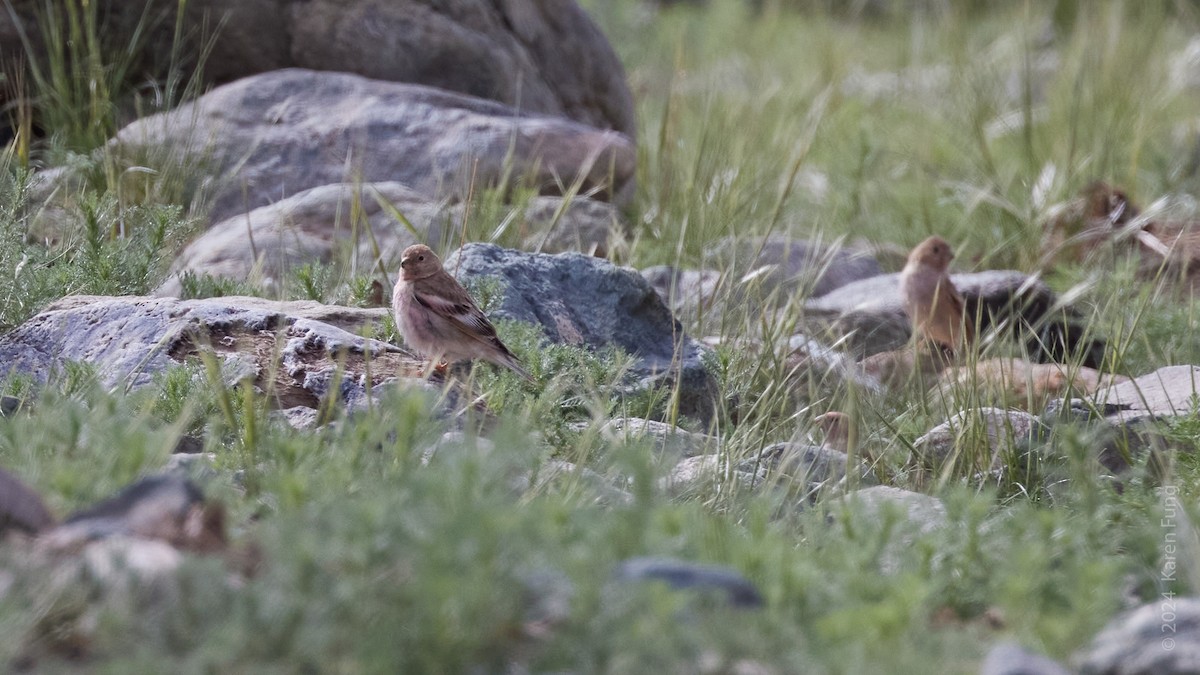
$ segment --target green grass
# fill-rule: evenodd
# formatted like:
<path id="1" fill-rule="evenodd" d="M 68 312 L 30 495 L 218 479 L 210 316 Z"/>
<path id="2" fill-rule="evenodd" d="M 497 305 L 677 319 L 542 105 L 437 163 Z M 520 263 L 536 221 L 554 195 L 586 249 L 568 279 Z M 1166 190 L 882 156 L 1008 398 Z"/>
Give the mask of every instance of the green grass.
<path id="1" fill-rule="evenodd" d="M 14 378 L 3 389 L 26 400 L 26 411 L 0 422 L 0 463 L 37 487 L 58 514 L 89 504 L 163 464 L 181 433 L 200 436 L 216 460 L 198 477 L 227 508 L 234 541 L 261 547 L 260 574 L 234 585 L 218 560 L 190 559 L 169 590 L 80 600 L 72 588 L 47 590 L 31 570 L 0 598 L 0 661 L 32 652 L 52 669 L 203 672 L 546 672 L 727 672 L 753 661 L 779 672 L 972 672 L 991 644 L 1006 638 L 1064 660 L 1129 603 L 1154 601 L 1163 592 L 1194 593 L 1195 570 L 1161 581 L 1163 484 L 1189 503 L 1200 495 L 1200 426 L 1195 415 L 1169 423 L 1165 457 L 1137 457 L 1118 485 L 1095 461 L 1100 440 L 1088 429 L 1063 425 L 1036 447 L 1040 461 L 1019 467 L 1020 446 L 1005 449 L 1009 472 L 1000 482 L 977 471 L 991 455 L 977 434 L 968 434 L 953 465 L 931 479 L 911 462 L 911 443 L 957 408 L 915 384 L 881 395 L 790 366 L 777 348 L 802 320 L 804 293 L 764 293 L 735 277 L 722 293 L 749 293 L 720 318 L 683 316 L 686 331 L 725 340 L 709 361 L 726 395 L 711 429 L 681 418 L 681 426 L 721 436 L 720 452 L 738 461 L 775 442 L 816 436 L 811 418 L 833 408 L 854 413 L 860 447 L 886 482 L 944 498 L 948 524 L 927 534 L 911 533 L 902 518 L 846 513 L 834 492 L 798 509 L 783 490 L 752 490 L 724 474 L 676 499 L 656 485 L 672 464 L 641 443 L 605 438 L 599 425 L 617 415 L 673 417 L 667 393 L 630 395 L 621 384 L 626 355 L 541 345 L 533 327 L 502 323 L 499 331 L 545 387 L 529 387 L 510 373 L 480 366 L 469 379 L 497 417 L 486 425 L 494 449 L 472 437 L 442 446 L 426 467 L 420 458 L 450 427 L 427 395 L 389 391 L 376 406 L 316 431 L 295 431 L 270 414 L 269 394 L 225 385 L 199 362 L 162 374 L 153 387 L 127 394 L 102 390 L 90 368 L 73 368 L 45 387 Z M 1123 185 L 1143 207 L 1165 194 L 1196 195 L 1196 90 L 1171 84 L 1172 65 L 1200 24 L 1192 4 L 1171 2 L 1047 3 L 962 3 L 947 14 L 846 10 L 847 4 L 790 0 L 654 9 L 634 2 L 585 2 L 623 60 L 638 105 L 639 185 L 622 265 L 712 266 L 714 242 L 772 234 L 909 246 L 936 232 L 956 246 L 958 270 L 1013 268 L 1036 273 L 1075 302 L 1092 330 L 1110 340 L 1109 369 L 1132 376 L 1174 363 L 1200 363 L 1195 302 L 1165 283 L 1138 280 L 1129 265 L 1047 261 L 1043 223 L 1052 210 L 1097 177 Z M 110 156 L 100 144 L 111 132 L 124 61 L 96 46 L 94 53 L 69 57 L 109 76 L 102 87 L 78 91 L 65 79 L 37 100 L 64 130 L 34 143 L 19 137 L 0 160 L 0 329 L 10 329 L 65 293 L 136 294 L 153 290 L 204 212 L 190 188 L 197 178 Z M 709 607 L 683 594 L 622 589 L 610 580 L 615 563 L 634 555 L 667 555 L 733 566 L 759 585 L 768 606 L 752 613 Z M 250 293 L 366 306 L 380 271 L 348 260 L 350 247 L 332 262 L 296 268 L 273 288 L 200 276 L 184 279 L 187 298 Z M 500 191 L 482 191 L 447 240 L 517 244 L 522 236 Z M 58 211 L 40 209 L 28 167 L 65 161 L 81 166 L 86 179 L 57 196 Z M 52 636 L 85 612 L 90 631 L 87 662 L 57 660 Z M 530 481 L 557 458 L 592 470 Z M 984 394 L 965 384 L 952 399 L 987 406 Z M 1022 353 L 1001 343 L 969 359 Z M 485 308 L 500 290 L 485 283 L 474 290 Z M 1176 212 L 1193 216 L 1189 200 L 1175 199 Z M 764 347 L 733 344 L 738 338 L 761 338 Z M 394 339 L 395 327 L 386 321 L 376 334 Z M 193 74 L 174 72 L 174 92 Z M 1052 51 L 1058 66 L 1039 69 Z M 49 75 L 28 85 L 51 88 Z"/>

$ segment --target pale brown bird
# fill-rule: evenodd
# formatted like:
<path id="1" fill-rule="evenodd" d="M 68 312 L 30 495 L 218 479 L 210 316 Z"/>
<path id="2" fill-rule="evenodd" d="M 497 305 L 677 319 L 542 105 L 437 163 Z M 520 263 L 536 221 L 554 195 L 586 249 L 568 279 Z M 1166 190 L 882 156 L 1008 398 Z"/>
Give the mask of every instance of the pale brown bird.
<path id="1" fill-rule="evenodd" d="M 905 310 L 910 318 L 914 332 L 948 352 L 955 353 L 971 345 L 974 339 L 974 327 L 971 318 L 965 314 L 963 299 L 949 278 L 948 267 L 954 255 L 948 243 L 936 236 L 931 236 L 912 250 L 900 277 L 900 290 Z"/>
<path id="2" fill-rule="evenodd" d="M 409 247 L 402 253 L 401 274 L 393 292 L 393 307 L 397 325 L 407 345 L 431 359 L 436 368 L 440 362 L 452 363 L 458 361 L 480 359 L 509 368 L 528 381 L 535 382 L 497 335 L 494 327 L 455 278 L 445 271 L 439 258 L 428 246 L 418 244 Z"/>
<path id="3" fill-rule="evenodd" d="M 844 453 L 848 452 L 850 432 L 850 417 L 844 413 L 837 411 L 831 411 L 813 418 L 825 433 L 824 446 Z"/>

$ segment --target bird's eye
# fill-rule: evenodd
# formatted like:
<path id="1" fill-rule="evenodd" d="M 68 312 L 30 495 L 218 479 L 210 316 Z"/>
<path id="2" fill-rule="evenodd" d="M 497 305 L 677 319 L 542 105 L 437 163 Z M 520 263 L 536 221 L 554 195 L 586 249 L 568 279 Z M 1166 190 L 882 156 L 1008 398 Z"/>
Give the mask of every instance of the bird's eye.
<path id="1" fill-rule="evenodd" d="M 425 256 L 421 255 L 419 256 L 418 257 L 418 261 L 423 261 L 425 260 Z"/>

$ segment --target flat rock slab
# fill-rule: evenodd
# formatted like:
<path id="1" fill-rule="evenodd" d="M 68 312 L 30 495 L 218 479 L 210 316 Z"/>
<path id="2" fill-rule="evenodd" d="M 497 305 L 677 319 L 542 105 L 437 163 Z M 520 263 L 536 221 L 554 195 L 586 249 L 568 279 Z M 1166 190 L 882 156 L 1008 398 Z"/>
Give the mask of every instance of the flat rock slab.
<path id="1" fill-rule="evenodd" d="M 1105 345 L 1102 340 L 1089 334 L 1081 324 L 1078 313 L 1070 308 L 1056 308 L 1058 296 L 1040 280 L 1019 271 L 992 271 L 951 275 L 951 279 L 964 298 L 968 315 L 979 317 L 980 333 L 998 325 L 1012 331 L 1040 361 L 1067 362 L 1077 354 L 1086 366 L 1096 368 L 1102 363 Z M 904 310 L 899 292 L 899 274 L 886 274 L 848 284 L 806 303 L 805 332 L 817 336 L 829 333 L 834 340 L 845 339 L 846 348 L 859 358 L 885 351 L 896 350 L 905 345 L 911 336 L 910 322 Z"/>
<path id="2" fill-rule="evenodd" d="M 530 116 L 501 104 L 423 86 L 381 81 L 343 73 L 290 69 L 260 74 L 224 85 L 173 111 L 141 119 L 120 130 L 110 148 L 131 161 L 204 168 L 206 173 L 219 178 L 208 183 L 211 199 L 209 217 L 215 223 L 315 187 L 348 182 L 397 181 L 434 198 L 464 198 L 473 190 L 512 181 L 551 196 L 579 181 L 580 192 L 625 203 L 632 195 L 637 152 L 629 137 L 614 131 L 602 131 L 560 118 Z"/>
<path id="3" fill-rule="evenodd" d="M 364 183 L 341 183 L 317 187 L 219 222 L 191 242 L 177 257 L 170 276 L 155 292 L 159 295 L 181 295 L 185 275 L 204 275 L 249 282 L 269 291 L 279 289 L 287 273 L 304 264 L 327 264 L 348 252 L 349 263 L 366 272 L 384 271 L 392 282 L 404 248 L 416 243 L 446 243 L 463 219 L 463 205 L 436 201 L 397 182 Z M 572 250 L 606 256 L 610 240 L 619 235 L 621 216 L 612 204 L 581 198 L 536 197 L 522 207 L 512 207 L 509 223 L 525 233 L 528 247 L 551 253 Z"/>
<path id="4" fill-rule="evenodd" d="M 250 378 L 262 390 L 271 394 L 280 409 L 296 406 L 317 407 L 338 384 L 337 394 L 348 403 L 363 398 L 368 385 L 376 386 L 393 377 L 419 377 L 423 364 L 393 345 L 355 335 L 351 331 L 382 318 L 385 310 L 365 310 L 306 302 L 280 302 L 248 297 L 227 297 L 199 300 L 141 297 L 70 296 L 55 303 L 0 339 L 0 374 L 6 376 L 21 373 L 43 382 L 72 361 L 93 364 L 107 385 L 135 387 L 150 384 L 157 373 L 181 363 L 204 348 L 218 355 L 237 379 Z"/>
<path id="5" fill-rule="evenodd" d="M 1084 403 L 1090 403 L 1098 409 L 1111 411 L 1106 417 L 1111 421 L 1122 422 L 1148 417 L 1173 417 L 1195 415 L 1200 408 L 1200 366 L 1180 365 L 1161 368 L 1151 373 L 1100 390 L 1090 399 L 1086 399 Z"/>
<path id="6" fill-rule="evenodd" d="M 633 269 L 619 267 L 605 260 L 574 253 L 553 255 L 525 253 L 487 244 L 469 244 L 446 258 L 445 269 L 458 272 L 460 280 L 495 278 L 503 284 L 502 299 L 491 317 L 521 321 L 541 326 L 546 337 L 552 342 L 597 348 L 616 346 L 637 358 L 632 373 L 645 386 L 665 387 L 678 391 L 678 411 L 707 425 L 714 413 L 718 393 L 716 380 L 703 363 L 704 346 L 684 334 L 681 326 L 648 282 Z"/>

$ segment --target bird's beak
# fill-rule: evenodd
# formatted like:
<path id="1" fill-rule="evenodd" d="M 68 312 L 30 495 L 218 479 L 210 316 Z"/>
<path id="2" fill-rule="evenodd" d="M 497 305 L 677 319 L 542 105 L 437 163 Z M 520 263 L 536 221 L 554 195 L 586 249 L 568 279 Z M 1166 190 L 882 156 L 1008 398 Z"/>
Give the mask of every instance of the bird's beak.
<path id="1" fill-rule="evenodd" d="M 403 258 L 401 261 L 400 265 L 402 269 L 406 267 L 406 265 L 410 262 L 410 258 Z"/>

